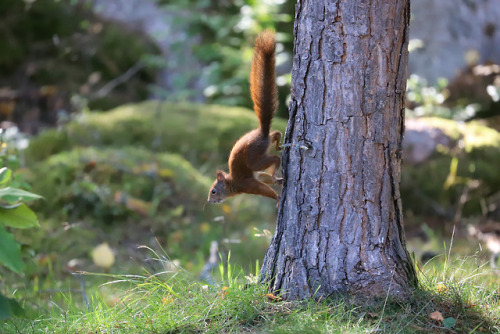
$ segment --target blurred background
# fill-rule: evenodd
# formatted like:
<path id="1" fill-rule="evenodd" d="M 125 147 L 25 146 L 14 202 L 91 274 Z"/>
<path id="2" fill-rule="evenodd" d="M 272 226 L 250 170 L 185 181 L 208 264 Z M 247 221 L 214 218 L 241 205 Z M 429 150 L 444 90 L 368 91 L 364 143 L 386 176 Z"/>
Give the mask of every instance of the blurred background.
<path id="1" fill-rule="evenodd" d="M 76 271 L 122 274 L 185 269 L 196 278 L 212 280 L 208 270 L 230 253 L 231 262 L 252 273 L 259 267 L 275 228 L 276 204 L 263 198 L 239 196 L 216 207 L 205 203 L 216 168 L 227 169 L 227 156 L 236 138 L 257 125 L 249 94 L 248 80 L 254 37 L 267 26 L 277 31 L 277 72 L 281 106 L 273 127 L 285 131 L 292 66 L 294 2 L 281 0 L 6 0 L 0 1 L 0 114 L 2 129 L 1 159 L 13 172 L 12 184 L 45 197 L 29 204 L 40 220 L 40 228 L 13 230 L 26 266 L 22 277 L 1 267 L 2 290 L 22 289 L 52 296 L 57 289 L 80 287 L 82 278 L 87 285 L 107 280 L 101 277 L 73 277 Z M 487 267 L 492 255 L 500 251 L 500 54 L 500 2 L 492 0 L 413 0 L 403 169 L 401 188 L 409 250 L 420 265 L 437 255 L 469 256 L 474 265 Z"/>

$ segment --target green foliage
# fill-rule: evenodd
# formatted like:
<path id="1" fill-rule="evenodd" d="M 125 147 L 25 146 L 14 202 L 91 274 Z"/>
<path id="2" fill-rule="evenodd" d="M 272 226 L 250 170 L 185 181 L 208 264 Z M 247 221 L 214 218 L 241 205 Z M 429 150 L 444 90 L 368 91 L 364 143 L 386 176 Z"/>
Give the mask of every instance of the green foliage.
<path id="1" fill-rule="evenodd" d="M 227 257 L 227 261 L 223 261 L 222 257 L 221 256 L 221 261 L 219 263 L 219 273 L 222 281 L 222 285 L 226 288 L 235 288 L 239 286 L 238 282 L 239 274 L 238 275 L 234 275 L 234 264 L 232 264 L 230 259 L 231 257 L 231 251 L 229 251 Z"/>
<path id="2" fill-rule="evenodd" d="M 5 230 L 1 225 L 0 227 L 0 263 L 16 273 L 21 273 L 24 269 L 24 264 L 21 259 L 20 245 L 16 241 L 13 235 Z"/>
<path id="3" fill-rule="evenodd" d="M 54 130 L 47 131 L 32 140 L 26 156 L 28 161 L 42 160 L 51 154 L 64 151 L 73 146 L 107 146 L 118 147 L 131 145 L 161 152 L 173 152 L 181 155 L 197 169 L 208 172 L 209 177 L 216 168 L 227 169 L 227 156 L 233 144 L 241 134 L 257 126 L 257 119 L 251 111 L 233 107 L 162 103 L 151 101 L 138 104 L 123 106 L 102 114 L 85 114 L 78 120 L 71 123 L 60 131 Z M 474 122 L 469 122 L 463 125 L 458 124 L 454 121 L 437 118 L 428 118 L 424 121 L 430 126 L 436 126 L 452 139 L 452 149 L 440 147 L 435 156 L 426 163 L 416 166 L 407 166 L 403 169 L 401 190 L 403 194 L 405 209 L 419 215 L 424 213 L 431 208 L 420 199 L 422 194 L 443 207 L 452 210 L 458 201 L 468 180 L 480 180 L 480 187 L 470 192 L 469 200 L 465 207 L 465 214 L 480 213 L 479 201 L 481 197 L 490 193 L 500 187 L 500 180 L 495 166 L 500 163 L 500 138 L 498 132 Z M 444 186 L 450 174 L 450 165 L 453 158 L 458 161 L 455 182 L 448 187 Z M 274 128 L 284 131 L 285 121 L 277 117 L 273 122 Z"/>
<path id="4" fill-rule="evenodd" d="M 15 203 L 21 200 L 26 201 L 37 199 L 41 198 L 41 196 L 37 195 L 21 189 L 9 187 L 5 187 L 7 188 L 0 189 L 0 199 L 9 203 Z"/>
<path id="5" fill-rule="evenodd" d="M 25 267 L 21 257 L 21 247 L 12 234 L 7 231 L 4 226 L 21 229 L 39 226 L 38 220 L 35 214 L 23 202 L 40 198 L 40 196 L 21 189 L 10 187 L 4 187 L 10 183 L 12 173 L 10 169 L 4 167 L 0 169 L 0 186 L 4 186 L 0 191 L 0 264 L 21 275 Z M 22 314 L 22 309 L 16 301 L 6 297 L 0 293 L 0 320 L 7 319 L 12 316 L 17 316 Z"/>
<path id="6" fill-rule="evenodd" d="M 5 131 L 0 129 L 0 159 L 1 163 L 4 167 L 0 168 L 0 267 L 5 267 L 17 274 L 22 274 L 25 269 L 25 265 L 22 259 L 21 246 L 12 233 L 11 229 L 24 229 L 40 226 L 36 214 L 24 203 L 41 198 L 40 196 L 17 187 L 26 187 L 26 183 L 17 175 L 13 178 L 12 168 L 17 168 L 19 164 L 19 159 L 18 142 L 23 139 L 14 127 Z M 15 316 L 22 315 L 22 309 L 15 300 L 6 297 L 0 292 L 0 321 Z"/>
<path id="7" fill-rule="evenodd" d="M 416 116 L 440 116 L 439 114 L 445 115 L 448 109 L 440 107 L 446 99 L 446 88 L 448 84 L 447 79 L 441 79 L 433 86 L 429 86 L 426 80 L 413 73 L 407 80 L 407 100 L 411 103 L 419 106 L 414 109 Z"/>
<path id="8" fill-rule="evenodd" d="M 21 189 L 10 187 L 5 187 L 0 190 L 0 243 L 1 247 L 0 258 L 0 263 L 6 266 L 17 273 L 21 273 L 24 268 L 21 258 L 20 247 L 16 242 L 13 236 L 2 227 L 5 226 L 22 229 L 39 226 L 38 220 L 35 214 L 22 202 L 40 198 L 40 196 Z M 4 186 L 10 182 L 11 171 L 5 167 L 0 170 L 0 184 Z"/>
<path id="9" fill-rule="evenodd" d="M 0 294 L 0 321 L 3 321 L 8 319 L 12 317 L 13 316 L 20 316 L 24 315 L 24 311 L 17 301 L 11 298 L 8 298 Z"/>
<path id="10" fill-rule="evenodd" d="M 71 141 L 69 140 L 67 131 L 60 131 L 55 129 L 51 129 L 43 132 L 31 140 L 27 149 L 27 156 L 30 161 L 39 161 L 44 159 L 54 154 L 70 149 Z"/>
<path id="11" fill-rule="evenodd" d="M 0 186 L 3 186 L 9 182 L 12 176 L 12 171 L 9 169 L 4 167 L 0 169 Z"/>
<path id="12" fill-rule="evenodd" d="M 0 207 L 0 222 L 7 226 L 22 229 L 39 226 L 38 220 L 36 216 L 32 210 L 28 208 L 25 204 L 19 204 L 17 205 Z"/>
<path id="13" fill-rule="evenodd" d="M 148 70 L 142 70 L 124 85 L 120 85 L 104 98 L 96 98 L 96 91 L 105 84 L 125 72 L 141 60 L 142 56 L 148 54 L 153 55 L 158 53 L 156 47 L 149 41 L 109 22 L 102 22 L 89 9 L 87 5 L 79 1 L 38 0 L 33 1 L 3 0 L 0 6 L 0 15 L 4 18 L 0 32 L 0 71 L 0 84 L 15 89 L 52 85 L 56 88 L 58 96 L 67 103 L 61 107 L 70 112 L 68 97 L 90 100 L 90 106 L 94 108 L 109 108 L 128 101 L 144 100 L 148 95 L 148 83 L 154 79 Z"/>
<path id="14" fill-rule="evenodd" d="M 437 117 L 462 121 L 466 120 L 474 116 L 478 108 L 481 108 L 476 104 L 462 105 L 458 104 L 450 106 L 445 103 L 449 94 L 448 87 L 448 81 L 441 77 L 434 86 L 430 86 L 426 79 L 422 78 L 415 74 L 411 74 L 407 81 L 407 103 L 411 107 L 405 111 L 409 117 Z"/>
<path id="15" fill-rule="evenodd" d="M 250 108 L 252 104 L 249 93 L 249 73 L 254 39 L 258 32 L 264 28 L 272 28 L 278 23 L 288 22 L 287 29 L 281 30 L 278 38 L 279 42 L 289 42 L 291 38 L 291 25 L 293 14 L 293 5 L 291 10 L 283 11 L 279 1 L 265 1 L 241 0 L 222 4 L 217 2 L 203 1 L 160 1 L 159 4 L 170 13 L 176 13 L 178 18 L 173 24 L 177 27 L 186 27 L 182 30 L 198 42 L 192 49 L 195 56 L 203 66 L 201 73 L 198 69 L 184 72 L 181 77 L 174 79 L 174 85 L 181 91 L 177 95 L 170 92 L 157 91 L 157 96 L 162 96 L 169 101 L 182 101 L 191 100 L 195 93 L 181 89 L 187 87 L 193 78 L 199 79 L 203 84 L 204 89 L 203 94 L 208 103 L 235 106 L 242 106 Z M 149 64 L 163 68 L 174 59 L 181 64 L 184 56 L 185 49 L 172 47 L 168 59 L 149 58 Z M 288 84 L 280 86 L 280 114 L 286 115 L 286 99 L 289 94 L 289 80 L 277 80 Z M 292 46 L 288 43 L 286 53 L 280 47 L 278 52 L 291 54 Z M 280 57 L 277 65 L 281 65 Z"/>
<path id="16" fill-rule="evenodd" d="M 35 87 L 53 85 L 65 102 L 63 109 L 80 111 L 88 104 L 90 108 L 104 110 L 126 102 L 142 100 L 152 95 L 172 101 L 189 101 L 205 99 L 210 103 L 251 107 L 248 79 L 254 38 L 263 27 L 283 26 L 279 31 L 278 39 L 280 43 L 278 65 L 290 69 L 291 40 L 293 4 L 282 4 L 278 1 L 265 2 L 245 0 L 224 3 L 201 1 L 156 1 L 174 18 L 168 22 L 173 35 L 186 34 L 193 38 L 193 46 L 186 50 L 181 41 L 171 46 L 167 56 L 161 55 L 157 47 L 149 39 L 109 22 L 104 22 L 89 9 L 90 5 L 79 1 L 38 0 L 31 1 L 5 0 L 0 6 L 0 13 L 4 18 L 4 28 L 0 32 L 0 72 L 5 75 L 0 80 L 0 84 L 15 89 L 26 86 L 26 82 Z M 181 71 L 169 80 L 175 89 L 167 91 L 151 85 L 154 81 L 154 71 L 172 68 L 183 63 L 186 52 L 192 52 L 201 65 Z M 112 92 L 104 97 L 97 94 L 100 88 L 139 63 L 147 65 L 125 83 L 114 88 Z M 280 70 L 280 115 L 286 115 L 286 101 L 289 91 L 289 77 Z M 17 74 L 24 72 L 27 67 L 30 73 L 22 77 Z M 193 88 L 193 82 L 198 82 L 197 87 Z"/>

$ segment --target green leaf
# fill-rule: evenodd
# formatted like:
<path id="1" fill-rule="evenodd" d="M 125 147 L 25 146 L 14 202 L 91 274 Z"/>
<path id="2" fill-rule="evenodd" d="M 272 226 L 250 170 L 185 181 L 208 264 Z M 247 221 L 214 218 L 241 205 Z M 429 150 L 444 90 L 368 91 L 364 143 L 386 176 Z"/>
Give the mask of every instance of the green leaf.
<path id="1" fill-rule="evenodd" d="M 27 204 L 23 204 L 11 209 L 7 209 L 0 207 L 0 222 L 8 226 L 21 229 L 39 226 L 38 220 L 34 212 L 25 205 Z"/>
<path id="2" fill-rule="evenodd" d="M 26 201 L 42 198 L 42 196 L 35 194 L 32 193 L 21 189 L 9 187 L 5 187 L 7 188 L 0 189 L 0 198 L 8 202 L 12 203 L 17 202 L 21 200 Z"/>
<path id="3" fill-rule="evenodd" d="M 453 328 L 456 324 L 457 320 L 456 319 L 452 317 L 448 317 L 443 320 L 443 323 L 444 327 L 449 328 Z"/>
<path id="4" fill-rule="evenodd" d="M 1 185 L 5 184 L 10 181 L 11 177 L 11 170 L 6 167 L 4 167 L 0 169 L 0 185 Z"/>
<path id="5" fill-rule="evenodd" d="M 14 238 L 12 234 L 8 233 L 1 225 L 0 227 L 0 264 L 4 265 L 13 271 L 17 273 L 21 273 L 24 269 L 24 264 L 21 259 L 20 246 Z"/>
<path id="6" fill-rule="evenodd" d="M 8 319 L 13 316 L 22 316 L 24 313 L 24 311 L 17 301 L 13 299 L 5 297 L 4 295 L 0 294 L 0 321 L 2 321 Z"/>

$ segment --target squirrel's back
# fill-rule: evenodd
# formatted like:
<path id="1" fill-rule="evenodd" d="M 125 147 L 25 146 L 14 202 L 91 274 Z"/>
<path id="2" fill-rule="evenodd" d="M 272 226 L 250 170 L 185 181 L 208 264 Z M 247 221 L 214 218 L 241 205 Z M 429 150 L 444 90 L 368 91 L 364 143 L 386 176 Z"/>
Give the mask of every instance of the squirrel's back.
<path id="1" fill-rule="evenodd" d="M 250 85 L 251 97 L 254 103 L 254 110 L 259 119 L 261 131 L 264 136 L 268 136 L 272 119 L 278 106 L 278 95 L 275 77 L 275 36 L 273 31 L 266 30 L 259 34 L 255 42 L 255 47 L 250 76 Z"/>

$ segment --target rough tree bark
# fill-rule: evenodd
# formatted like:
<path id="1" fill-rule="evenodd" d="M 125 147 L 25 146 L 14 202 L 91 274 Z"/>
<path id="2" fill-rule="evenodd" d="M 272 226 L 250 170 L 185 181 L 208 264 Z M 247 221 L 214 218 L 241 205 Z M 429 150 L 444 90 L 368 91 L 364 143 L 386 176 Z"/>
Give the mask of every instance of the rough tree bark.
<path id="1" fill-rule="evenodd" d="M 369 0 L 349 1 L 297 0 L 294 33 L 295 43 L 290 114 L 283 155 L 284 186 L 278 214 L 277 228 L 262 268 L 262 280 L 270 282 L 272 291 L 279 291 L 287 299 L 301 299 L 328 295 L 339 292 L 350 293 L 369 297 L 391 295 L 405 298 L 416 283 L 415 271 L 405 246 L 402 211 L 399 187 L 402 137 L 404 125 L 404 106 L 408 52 L 409 0 Z"/>

